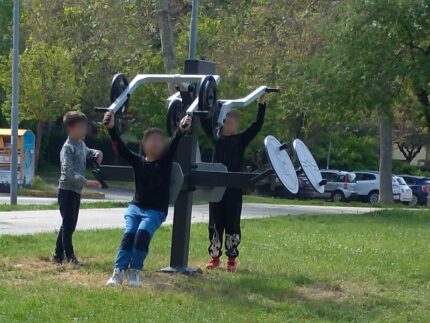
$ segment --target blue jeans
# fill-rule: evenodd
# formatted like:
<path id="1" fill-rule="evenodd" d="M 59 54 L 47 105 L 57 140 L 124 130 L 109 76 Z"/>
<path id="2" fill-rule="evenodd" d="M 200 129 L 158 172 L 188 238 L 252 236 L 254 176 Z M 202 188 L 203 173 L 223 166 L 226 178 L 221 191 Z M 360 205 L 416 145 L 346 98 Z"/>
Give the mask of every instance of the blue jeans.
<path id="1" fill-rule="evenodd" d="M 128 269 L 128 268 L 141 270 L 143 267 L 143 263 L 148 253 L 149 244 L 152 237 L 155 232 L 166 219 L 166 214 L 160 211 L 149 209 L 145 209 L 131 203 L 128 207 L 124 216 L 125 222 L 125 230 L 118 253 L 116 258 L 114 267 L 120 269 Z"/>

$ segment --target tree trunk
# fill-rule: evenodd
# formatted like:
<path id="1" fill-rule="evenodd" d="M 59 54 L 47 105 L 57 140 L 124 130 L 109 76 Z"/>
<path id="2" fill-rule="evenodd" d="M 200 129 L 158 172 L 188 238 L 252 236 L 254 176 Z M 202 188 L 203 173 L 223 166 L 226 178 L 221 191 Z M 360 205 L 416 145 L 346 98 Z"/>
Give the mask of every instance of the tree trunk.
<path id="1" fill-rule="evenodd" d="M 392 137 L 393 135 L 393 122 L 392 115 L 388 114 L 385 114 L 380 116 L 380 163 L 379 161 L 380 179 L 379 200 L 381 204 L 393 204 L 392 178 L 392 159 L 393 141 Z"/>
<path id="2" fill-rule="evenodd" d="M 425 165 L 427 168 L 430 163 L 430 143 L 427 143 L 425 146 L 426 151 L 425 152 Z M 430 138 L 430 125 L 428 125 L 427 132 L 428 137 Z"/>
<path id="3" fill-rule="evenodd" d="M 417 97 L 419 101 L 423 106 L 423 113 L 426 120 L 427 126 L 427 134 L 430 135 L 430 102 L 428 94 L 426 90 L 422 89 L 417 92 Z M 425 145 L 426 149 L 425 162 L 427 167 L 430 162 L 430 143 L 429 143 Z"/>
<path id="4" fill-rule="evenodd" d="M 44 121 L 39 120 L 37 124 L 36 140 L 35 147 L 35 173 L 38 169 L 40 152 L 41 140 L 45 123 Z"/>
<path id="5" fill-rule="evenodd" d="M 163 58 L 165 73 L 171 74 L 176 72 L 177 65 L 176 56 L 176 42 L 175 42 L 172 24 L 170 17 L 170 13 L 169 9 L 168 0 L 156 0 L 156 6 L 157 24 L 160 32 L 161 46 Z M 169 91 L 172 93 L 175 93 L 174 84 L 169 84 Z"/>

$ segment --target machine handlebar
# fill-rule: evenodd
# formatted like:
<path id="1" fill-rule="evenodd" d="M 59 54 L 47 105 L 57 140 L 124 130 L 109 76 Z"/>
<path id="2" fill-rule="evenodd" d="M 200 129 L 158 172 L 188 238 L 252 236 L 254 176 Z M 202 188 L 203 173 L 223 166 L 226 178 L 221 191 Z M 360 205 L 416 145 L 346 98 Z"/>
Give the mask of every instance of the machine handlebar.
<path id="1" fill-rule="evenodd" d="M 108 186 L 103 177 L 102 174 L 100 167 L 100 166 L 97 161 L 96 158 L 90 158 L 91 165 L 93 169 L 92 168 L 92 173 L 98 182 L 101 184 L 103 190 L 108 188 Z"/>
<path id="2" fill-rule="evenodd" d="M 278 88 L 269 88 L 269 87 L 265 89 L 265 92 L 268 93 L 279 93 L 280 91 L 280 89 Z"/>
<path id="3" fill-rule="evenodd" d="M 105 107 L 96 107 L 94 110 L 97 112 L 106 112 L 110 111 L 109 108 Z"/>

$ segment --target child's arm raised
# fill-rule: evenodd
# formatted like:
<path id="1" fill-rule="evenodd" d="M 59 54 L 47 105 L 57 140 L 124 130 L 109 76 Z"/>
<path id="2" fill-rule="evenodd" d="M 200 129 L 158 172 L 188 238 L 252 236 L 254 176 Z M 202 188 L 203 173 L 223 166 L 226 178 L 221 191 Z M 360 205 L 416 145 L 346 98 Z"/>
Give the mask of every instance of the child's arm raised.
<path id="1" fill-rule="evenodd" d="M 266 111 L 265 94 L 264 94 L 259 98 L 258 105 L 258 111 L 256 120 L 245 130 L 242 132 L 240 134 L 241 139 L 244 144 L 247 145 L 256 137 L 258 133 L 261 129 L 264 123 L 265 111 Z"/>
<path id="2" fill-rule="evenodd" d="M 131 151 L 127 147 L 122 140 L 115 127 L 114 115 L 110 112 L 106 112 L 104 119 L 106 125 L 107 123 L 107 127 L 112 140 L 112 144 L 114 152 L 119 154 L 123 158 L 129 162 L 132 166 L 136 165 L 140 165 L 142 160 L 142 156 Z"/>
<path id="3" fill-rule="evenodd" d="M 181 121 L 177 131 L 175 135 L 170 142 L 168 147 L 166 151 L 165 158 L 167 158 L 167 160 L 172 161 L 177 150 L 179 143 L 180 140 L 183 134 L 190 130 L 192 123 L 192 117 L 188 115 L 181 120 Z"/>

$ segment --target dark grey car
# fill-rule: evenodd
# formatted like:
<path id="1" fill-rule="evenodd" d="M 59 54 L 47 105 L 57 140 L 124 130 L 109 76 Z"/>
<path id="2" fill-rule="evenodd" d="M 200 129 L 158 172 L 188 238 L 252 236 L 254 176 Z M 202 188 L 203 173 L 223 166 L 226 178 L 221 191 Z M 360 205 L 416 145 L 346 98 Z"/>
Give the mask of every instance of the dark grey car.
<path id="1" fill-rule="evenodd" d="M 337 202 L 348 201 L 356 198 L 356 183 L 355 174 L 349 172 L 333 170 L 321 170 L 322 178 L 326 181 L 325 188 L 325 192 L 321 194 L 313 189 L 307 178 L 304 176 L 299 176 L 299 192 L 298 194 L 299 198 L 308 199 L 328 199 Z"/>

